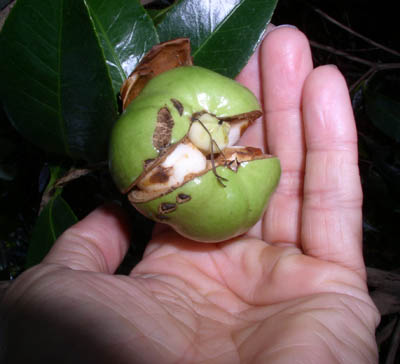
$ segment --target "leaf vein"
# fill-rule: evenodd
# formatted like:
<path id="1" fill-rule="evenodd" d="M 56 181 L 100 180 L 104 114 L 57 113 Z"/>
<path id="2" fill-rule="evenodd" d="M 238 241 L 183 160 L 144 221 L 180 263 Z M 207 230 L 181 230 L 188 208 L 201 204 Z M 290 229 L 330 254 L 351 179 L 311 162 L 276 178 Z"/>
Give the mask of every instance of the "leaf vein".
<path id="1" fill-rule="evenodd" d="M 47 62 L 43 61 L 40 57 L 27 46 L 23 43 L 17 40 L 15 43 L 17 45 L 24 49 L 24 51 L 30 55 L 33 58 L 39 62 L 41 66 L 42 66 L 54 74 L 58 73 L 56 71 L 56 70 L 50 67 Z"/>
<path id="2" fill-rule="evenodd" d="M 27 79 L 29 79 L 38 85 L 42 87 L 47 91 L 51 93 L 56 96 L 57 96 L 57 93 L 51 88 L 42 82 L 41 81 L 39 78 L 36 78 L 31 75 L 31 73 L 27 72 L 26 69 L 17 62 L 16 62 L 12 65 L 16 68 L 19 69 L 21 75 L 25 75 L 23 76 Z"/>
<path id="3" fill-rule="evenodd" d="M 57 115 L 58 115 L 58 110 L 54 107 L 51 105 L 44 102 L 43 101 L 36 98 L 29 93 L 28 93 L 25 91 L 20 89 L 17 91 L 24 95 L 28 98 L 29 98 L 35 102 L 52 111 Z"/>
<path id="4" fill-rule="evenodd" d="M 121 79 L 122 82 L 127 76 L 124 71 L 120 62 L 120 60 L 118 56 L 115 51 L 114 47 L 109 37 L 107 32 L 104 28 L 96 13 L 93 8 L 89 7 L 88 6 L 91 15 L 105 43 L 117 69 Z M 114 21 L 110 26 L 109 29 L 116 22 Z M 119 18 L 119 13 L 118 16 Z"/>
<path id="5" fill-rule="evenodd" d="M 31 6 L 28 7 L 28 9 L 31 9 L 32 13 L 35 13 L 42 22 L 47 24 L 51 30 L 56 31 L 56 29 L 52 23 L 47 20 L 35 7 Z"/>

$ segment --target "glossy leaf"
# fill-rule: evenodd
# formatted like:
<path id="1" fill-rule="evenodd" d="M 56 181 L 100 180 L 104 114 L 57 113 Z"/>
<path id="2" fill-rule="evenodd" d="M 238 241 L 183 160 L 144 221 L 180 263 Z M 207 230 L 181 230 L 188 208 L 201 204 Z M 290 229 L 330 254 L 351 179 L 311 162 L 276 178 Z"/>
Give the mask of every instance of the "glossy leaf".
<path id="1" fill-rule="evenodd" d="M 0 90 L 5 109 L 11 121 L 18 131 L 32 142 L 48 151 L 63 154 L 76 159 L 84 159 L 94 161 L 104 159 L 106 155 L 109 131 L 117 115 L 116 101 L 104 57 L 87 10 L 83 2 L 79 0 L 19 0 L 11 12 L 0 34 L 0 76 L 2 80 Z"/>
<path id="2" fill-rule="evenodd" d="M 143 56 L 151 47 L 159 42 L 155 28 L 151 19 L 138 0 L 115 0 L 111 1 L 103 0 L 85 0 L 85 4 L 91 17 L 96 33 L 99 38 L 107 63 L 112 81 L 115 95 L 117 95 L 123 82 L 132 71 Z"/>
<path id="3" fill-rule="evenodd" d="M 232 78 L 236 76 L 245 65 L 262 39 L 277 4 L 277 0 L 212 0 L 208 1 L 188 0 L 182 0 L 167 13 L 157 27 L 161 42 L 180 37 L 189 37 L 191 41 L 194 64 L 208 68 Z"/>
<path id="4" fill-rule="evenodd" d="M 54 197 L 48 203 L 39 216 L 32 233 L 27 258 L 27 268 L 39 263 L 43 259 L 59 236 L 68 228 L 78 221 L 76 216 L 61 195 L 61 190 L 58 190 Z"/>
<path id="5" fill-rule="evenodd" d="M 61 166 L 56 165 L 54 166 L 50 166 L 48 167 L 49 171 L 49 177 L 46 188 L 44 189 L 44 193 L 48 193 L 51 190 L 55 188 L 55 185 L 58 179 L 60 179 L 66 173 L 66 169 L 65 168 Z"/>

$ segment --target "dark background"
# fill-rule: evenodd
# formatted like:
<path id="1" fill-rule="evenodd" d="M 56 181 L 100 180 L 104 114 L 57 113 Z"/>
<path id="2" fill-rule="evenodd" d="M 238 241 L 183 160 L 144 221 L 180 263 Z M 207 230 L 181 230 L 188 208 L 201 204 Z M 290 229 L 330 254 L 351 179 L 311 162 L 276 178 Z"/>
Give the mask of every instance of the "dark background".
<path id="1" fill-rule="evenodd" d="M 364 195 L 364 254 L 368 272 L 368 282 L 371 294 L 382 315 L 382 322 L 377 331 L 377 339 L 380 351 L 380 362 L 386 364 L 399 363 L 400 323 L 400 244 L 399 240 L 400 212 L 400 143 L 372 124 L 370 116 L 366 109 L 363 90 L 367 72 L 376 67 L 375 82 L 392 99 L 400 105 L 399 89 L 400 81 L 399 13 L 396 7 L 398 1 L 334 0 L 279 0 L 272 22 L 276 25 L 283 24 L 293 24 L 306 34 L 311 42 L 315 66 L 330 63 L 336 64 L 344 75 L 350 88 L 359 134 L 360 166 Z M 10 150 L 10 172 L 16 175 L 12 183 L 0 180 L 0 280 L 13 279 L 23 270 L 29 238 L 37 217 L 42 193 L 48 181 L 51 158 L 43 152 L 25 142 L 8 124 L 4 113 L 0 109 L 0 125 L 5 136 L 19 146 L 17 150 Z M 121 198 L 105 170 L 81 178 L 64 188 L 63 196 L 80 219 L 104 201 Z M 121 270 L 128 270 L 139 259 L 148 238 L 152 224 L 127 206 L 131 213 L 132 223 L 141 228 Z M 7 5 L 10 0 L 0 0 L 0 9 Z M 160 6 L 166 6 L 169 0 L 155 1 Z"/>
<path id="2" fill-rule="evenodd" d="M 399 142 L 384 134 L 372 124 L 366 107 L 362 88 L 364 84 L 356 84 L 371 68 L 371 64 L 383 69 L 375 74 L 374 79 L 391 99 L 397 101 L 397 114 L 399 109 L 400 63 L 400 37 L 397 1 L 327 0 L 304 1 L 292 0 L 280 0 L 272 20 L 274 24 L 294 24 L 307 35 L 311 42 L 315 66 L 330 63 L 336 64 L 344 75 L 350 87 L 359 135 L 360 169 L 364 194 L 364 255 L 367 267 L 370 292 L 382 315 L 382 320 L 377 332 L 377 340 L 380 352 L 380 363 L 390 364 L 399 363 L 400 323 L 399 317 L 400 305 L 400 243 L 399 238 L 400 212 L 400 147 Z M 328 16 L 350 29 L 346 30 L 330 21 Z M 374 44 L 372 40 L 394 51 L 390 52 Z M 394 69 L 383 70 L 389 64 L 394 64 Z M 353 33 L 357 33 L 369 39 L 365 40 Z M 397 128 L 400 128 L 400 119 L 397 118 Z M 387 111 L 395 113 L 395 109 Z"/>

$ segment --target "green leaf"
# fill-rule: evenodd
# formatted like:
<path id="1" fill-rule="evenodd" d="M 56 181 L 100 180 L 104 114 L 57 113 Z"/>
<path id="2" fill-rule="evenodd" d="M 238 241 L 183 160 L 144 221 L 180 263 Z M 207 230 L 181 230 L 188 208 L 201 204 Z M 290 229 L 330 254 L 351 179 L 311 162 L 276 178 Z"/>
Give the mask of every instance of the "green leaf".
<path id="1" fill-rule="evenodd" d="M 112 80 L 115 95 L 117 95 L 123 82 L 136 66 L 140 60 L 149 49 L 159 41 L 153 22 L 138 0 L 115 0 L 111 1 L 101 0 L 85 0 L 85 4 L 91 17 L 102 47 L 107 63 Z"/>
<path id="2" fill-rule="evenodd" d="M 1 81 L 0 92 L 4 107 L 12 123 L 20 133 L 32 142 L 48 151 L 62 154 L 77 159 L 96 161 L 105 159 L 110 129 L 117 116 L 117 106 L 109 74 L 103 54 L 85 5 L 81 0 L 19 0 L 11 12 L 0 34 L 0 75 Z"/>
<path id="3" fill-rule="evenodd" d="M 383 73 L 377 75 L 369 82 L 364 85 L 365 104 L 367 114 L 372 123 L 381 131 L 388 136 L 398 142 L 400 142 L 400 99 L 398 95 L 398 80 L 392 78 L 392 73 Z"/>
<path id="4" fill-rule="evenodd" d="M 59 178 L 61 178 L 66 172 L 66 168 L 63 167 L 58 165 L 53 165 L 49 167 L 50 175 L 49 181 L 48 181 L 46 189 L 45 188 L 44 193 L 48 192 L 49 191 L 54 188 L 55 184 Z"/>
<path id="5" fill-rule="evenodd" d="M 191 41 L 194 64 L 208 68 L 232 78 L 236 76 L 246 64 L 262 39 L 275 9 L 278 0 L 211 0 L 207 1 L 189 0 L 182 0 L 167 13 L 157 28 L 161 42 L 180 37 L 189 37 Z"/>
<path id="6" fill-rule="evenodd" d="M 26 266 L 30 267 L 41 262 L 59 236 L 68 228 L 77 222 L 78 220 L 68 204 L 66 202 L 61 196 L 61 190 L 60 189 L 50 201 L 43 210 L 39 216 L 33 230 L 28 251 Z"/>

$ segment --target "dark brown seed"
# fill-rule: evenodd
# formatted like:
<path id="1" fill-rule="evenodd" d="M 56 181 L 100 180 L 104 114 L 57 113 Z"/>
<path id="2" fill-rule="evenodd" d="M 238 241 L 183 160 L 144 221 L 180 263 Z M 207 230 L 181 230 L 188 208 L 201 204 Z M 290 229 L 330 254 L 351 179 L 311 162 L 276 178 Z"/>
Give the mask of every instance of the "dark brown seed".
<path id="1" fill-rule="evenodd" d="M 182 103 L 177 100 L 172 98 L 171 101 L 172 102 L 174 106 L 177 110 L 180 116 L 184 115 L 183 114 L 184 108 L 182 104 Z"/>
<path id="2" fill-rule="evenodd" d="M 187 202 L 191 200 L 191 196 L 190 195 L 186 195 L 186 194 L 181 193 L 177 195 L 176 200 L 178 204 L 181 204 Z"/>
<path id="3" fill-rule="evenodd" d="M 170 213 L 176 210 L 177 209 L 177 205 L 174 203 L 169 203 L 165 202 L 160 204 L 158 210 L 160 215 L 161 214 L 165 214 Z"/>

